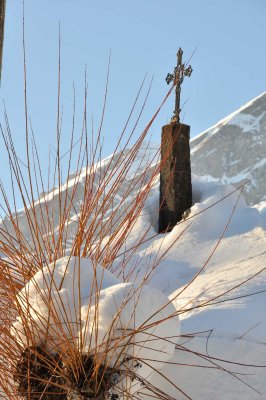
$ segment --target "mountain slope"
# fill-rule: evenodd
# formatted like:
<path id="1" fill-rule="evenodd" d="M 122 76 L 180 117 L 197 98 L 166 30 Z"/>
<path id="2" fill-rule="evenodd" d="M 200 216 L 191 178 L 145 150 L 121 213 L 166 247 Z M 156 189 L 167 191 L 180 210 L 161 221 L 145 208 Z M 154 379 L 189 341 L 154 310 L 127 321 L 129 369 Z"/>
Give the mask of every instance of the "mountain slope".
<path id="1" fill-rule="evenodd" d="M 266 91 L 260 95 L 195 138 L 191 140 L 191 149 L 192 171 L 208 180 L 215 180 L 225 183 L 230 183 L 237 185 L 249 180 L 245 191 L 248 204 L 256 204 L 266 198 L 266 182 L 265 178 L 266 172 Z"/>

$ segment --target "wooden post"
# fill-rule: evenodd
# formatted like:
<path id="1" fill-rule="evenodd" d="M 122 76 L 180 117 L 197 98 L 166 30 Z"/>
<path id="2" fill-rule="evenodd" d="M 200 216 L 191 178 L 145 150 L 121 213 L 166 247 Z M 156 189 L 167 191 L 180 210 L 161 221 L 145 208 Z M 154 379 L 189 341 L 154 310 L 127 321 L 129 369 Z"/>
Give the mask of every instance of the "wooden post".
<path id="1" fill-rule="evenodd" d="M 3 53 L 4 33 L 5 14 L 6 2 L 6 1 L 7 0 L 0 0 L 0 82 L 1 80 L 2 65 Z"/>
<path id="2" fill-rule="evenodd" d="M 191 172 L 189 139 L 190 141 L 190 126 L 179 123 L 171 123 L 162 127 L 162 136 L 161 155 L 162 165 L 160 173 L 160 201 L 159 224 L 159 232 L 166 232 L 171 230 L 183 217 L 183 213 L 192 207 L 192 195 Z"/>

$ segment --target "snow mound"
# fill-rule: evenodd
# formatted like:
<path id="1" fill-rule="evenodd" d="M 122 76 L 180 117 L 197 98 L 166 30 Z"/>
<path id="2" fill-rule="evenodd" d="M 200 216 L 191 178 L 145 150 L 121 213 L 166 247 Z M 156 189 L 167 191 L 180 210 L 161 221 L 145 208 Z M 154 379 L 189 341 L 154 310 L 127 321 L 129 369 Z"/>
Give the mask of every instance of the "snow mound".
<path id="1" fill-rule="evenodd" d="M 12 333 L 23 347 L 46 345 L 47 351 L 56 352 L 62 347 L 62 341 L 67 341 L 84 354 L 92 355 L 110 366 L 123 366 L 125 373 L 130 368 L 137 371 L 138 378 L 131 381 L 131 390 L 136 391 L 140 386 L 140 382 L 148 378 L 156 370 L 160 369 L 173 356 L 180 333 L 180 324 L 174 306 L 160 290 L 146 285 L 137 286 L 132 283 L 123 283 L 111 273 L 99 265 L 93 265 L 90 260 L 73 257 L 65 257 L 39 271 L 19 293 L 17 298 L 21 308 L 20 316 L 13 325 Z"/>

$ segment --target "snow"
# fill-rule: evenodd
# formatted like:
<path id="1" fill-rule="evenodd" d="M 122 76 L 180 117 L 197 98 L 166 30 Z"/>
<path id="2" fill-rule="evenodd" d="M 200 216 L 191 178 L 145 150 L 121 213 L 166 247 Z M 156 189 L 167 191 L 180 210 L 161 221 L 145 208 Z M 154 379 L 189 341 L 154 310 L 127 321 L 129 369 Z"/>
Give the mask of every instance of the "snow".
<path id="1" fill-rule="evenodd" d="M 261 94 L 245 104 L 235 111 L 219 121 L 215 124 L 198 135 L 194 138 L 193 138 L 191 142 L 193 147 L 192 152 L 196 150 L 195 147 L 205 136 L 207 137 L 211 136 L 215 134 L 219 131 L 222 126 L 224 126 L 229 123 L 231 124 L 231 121 L 234 121 L 234 117 L 236 122 L 238 119 L 238 115 L 240 114 L 245 115 L 245 110 L 250 107 L 260 99 L 264 97 L 266 94 L 266 92 L 261 93 Z M 259 121 L 263 116 L 264 115 L 261 115 Z M 240 118 L 239 122 L 241 119 L 241 116 Z M 243 118 L 242 121 L 243 123 Z"/>
<path id="2" fill-rule="evenodd" d="M 96 354 L 99 359 L 103 358 L 109 366 L 124 364 L 126 358 L 150 360 L 154 360 L 151 368 L 148 361 L 142 365 L 137 375 L 145 380 L 153 374 L 153 368 L 160 369 L 173 356 L 180 333 L 180 324 L 178 316 L 175 316 L 175 308 L 166 295 L 157 289 L 146 285 L 135 286 L 131 283 L 125 283 L 116 278 L 112 273 L 98 265 L 94 265 L 87 259 L 81 259 L 72 256 L 63 258 L 39 271 L 21 291 L 17 296 L 25 317 L 29 324 L 26 329 L 21 317 L 13 324 L 12 333 L 20 342 L 22 346 L 41 346 L 47 336 L 51 338 L 48 344 L 47 350 L 52 352 L 60 347 L 62 339 L 67 340 L 76 345 L 85 354 Z M 132 393 L 140 388 L 140 381 L 132 380 L 130 384 Z M 175 333 L 171 341 L 167 340 L 170 332 Z M 128 387 L 128 383 L 122 381 L 120 385 Z M 28 327 L 32 334 L 29 342 Z M 95 315 L 97 315 L 97 328 L 95 328 Z M 137 332 L 132 336 L 132 330 Z"/>
<path id="3" fill-rule="evenodd" d="M 248 132 L 259 131 L 260 129 L 260 123 L 262 119 L 265 114 L 265 112 L 263 112 L 260 116 L 256 117 L 250 114 L 240 113 L 234 116 L 232 119 L 228 120 L 228 124 L 231 125 L 235 125 L 241 128 L 244 133 Z"/>
<path id="4" fill-rule="evenodd" d="M 139 375 L 175 399 L 191 398 L 197 400 L 266 399 L 266 316 L 265 312 L 266 296 L 266 232 L 266 201 L 254 207 L 247 206 L 241 192 L 232 186 L 212 182 L 193 176 L 193 193 L 194 203 L 189 215 L 169 233 L 158 235 L 159 181 L 155 185 L 142 212 L 125 243 L 124 249 L 132 248 L 140 236 L 147 230 L 147 241 L 136 249 L 135 256 L 124 273 L 131 278 L 124 282 L 119 266 L 123 255 L 115 261 L 109 271 L 89 260 L 69 256 L 45 267 L 19 293 L 18 298 L 34 334 L 34 343 L 42 343 L 46 331 L 54 338 L 54 346 L 60 345 L 61 337 L 72 339 L 83 352 L 97 350 L 98 354 L 105 353 L 110 346 L 109 336 L 126 346 L 126 354 L 150 361 L 136 371 Z M 150 391 L 134 380 L 131 384 L 131 393 L 137 393 L 138 398 L 147 400 L 154 398 Z M 24 345 L 29 345 L 22 323 L 19 317 L 12 328 L 14 333 Z M 107 359 L 110 364 L 123 360 L 114 348 Z M 121 334 L 129 329 L 137 332 L 127 344 Z M 96 308 L 99 315 L 97 336 L 92 321 Z M 52 316 L 48 313 L 47 300 L 52 292 Z M 30 298 L 30 307 L 26 309 L 23 304 L 26 296 Z M 144 346 L 151 337 L 159 339 L 149 341 L 149 346 Z M 71 327 L 68 321 L 76 322 Z"/>
<path id="5" fill-rule="evenodd" d="M 173 364 L 169 364 L 161 371 L 161 375 L 157 374 L 152 378 L 151 382 L 166 390 L 166 393 L 176 399 L 185 399 L 190 398 L 194 400 L 235 400 L 239 399 L 250 400 L 259 400 L 265 399 L 265 368 L 256 368 L 249 366 L 243 366 L 242 364 L 265 366 L 266 352 L 265 345 L 261 345 L 244 340 L 238 339 L 233 340 L 212 338 L 208 339 L 208 333 L 191 337 L 191 340 L 184 340 L 186 349 L 177 350 L 173 359 Z M 169 380 L 173 381 L 181 389 L 186 392 L 187 397 L 178 392 L 178 390 L 170 384 L 166 385 L 163 375 L 167 376 Z M 200 357 L 192 352 L 205 355 L 205 357 Z M 153 399 L 147 394 L 144 399 Z M 218 365 L 218 369 L 214 368 Z"/>
<path id="6" fill-rule="evenodd" d="M 265 311 L 266 293 L 266 275 L 265 268 L 266 244 L 264 204 L 257 208 L 248 207 L 239 192 L 229 185 L 220 185 L 202 182 L 199 178 L 194 177 L 193 186 L 194 197 L 199 200 L 192 208 L 188 219 L 175 227 L 172 232 L 156 238 L 139 253 L 143 260 L 159 258 L 168 246 L 172 245 L 170 253 L 161 263 L 156 273 L 152 275 L 150 284 L 163 290 L 173 301 L 182 321 L 182 333 L 192 337 L 183 339 L 189 349 L 185 351 L 178 347 L 170 364 L 166 364 L 160 373 L 153 376 L 151 382 L 158 385 L 175 398 L 183 398 L 176 388 L 170 385 L 163 375 L 170 379 L 193 399 L 259 399 L 266 398 L 266 368 L 243 367 L 218 361 L 218 369 L 212 371 L 211 356 L 237 363 L 261 365 L 265 367 L 266 319 Z M 151 219 L 151 213 L 143 216 L 142 227 Z M 212 253 L 222 234 L 223 238 L 212 256 Z M 204 363 L 209 368 L 197 368 Z M 191 281 L 199 271 L 199 276 L 191 283 Z M 208 360 L 202 362 L 201 353 Z M 232 375 L 230 371 L 246 375 Z M 237 378 L 243 379 L 251 388 Z M 191 354 L 191 349 L 200 355 Z M 145 398 L 151 398 L 147 393 Z M 224 230 L 230 220 L 228 227 Z"/>
<path id="7" fill-rule="evenodd" d="M 261 159 L 254 165 L 254 169 L 258 168 L 265 165 L 266 163 L 266 157 L 262 159 Z"/>
<path id="8" fill-rule="evenodd" d="M 266 230 L 266 200 L 261 201 L 259 204 L 258 204 L 253 207 L 258 210 L 263 219 L 264 223 L 263 224 L 264 230 Z"/>
<path id="9" fill-rule="evenodd" d="M 265 179 L 265 170 L 266 166 L 265 159 L 266 133 L 266 94 L 265 92 L 260 95 L 223 119 L 213 126 L 191 140 L 191 165 L 192 171 L 201 176 L 205 176 L 206 180 L 215 180 L 224 183 L 230 183 L 236 185 L 242 184 L 244 180 L 250 180 L 245 189 L 245 199 L 251 206 L 263 200 L 266 192 Z"/>

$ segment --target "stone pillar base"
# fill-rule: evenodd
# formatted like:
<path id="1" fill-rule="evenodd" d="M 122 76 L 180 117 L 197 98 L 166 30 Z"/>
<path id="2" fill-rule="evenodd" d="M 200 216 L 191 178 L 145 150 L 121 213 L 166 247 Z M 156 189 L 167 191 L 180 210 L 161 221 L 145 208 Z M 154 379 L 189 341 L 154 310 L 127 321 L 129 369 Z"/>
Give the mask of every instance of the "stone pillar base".
<path id="1" fill-rule="evenodd" d="M 189 209 L 192 205 L 192 189 L 191 176 L 190 153 L 190 126 L 178 123 L 171 123 L 162 128 L 161 162 L 160 181 L 160 201 L 159 224 L 159 233 L 170 231 L 182 219 L 183 213 Z"/>

